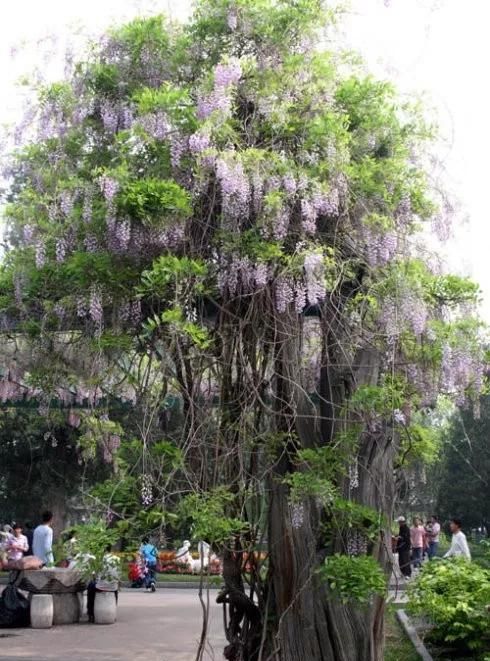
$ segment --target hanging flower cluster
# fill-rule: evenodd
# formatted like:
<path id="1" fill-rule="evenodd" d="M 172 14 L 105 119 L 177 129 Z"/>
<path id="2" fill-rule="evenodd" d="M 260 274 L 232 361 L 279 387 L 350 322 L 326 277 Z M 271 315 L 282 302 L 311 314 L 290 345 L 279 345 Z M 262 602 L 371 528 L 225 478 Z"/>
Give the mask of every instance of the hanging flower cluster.
<path id="1" fill-rule="evenodd" d="M 201 95 L 198 103 L 197 114 L 200 119 L 205 119 L 215 112 L 219 112 L 224 117 L 229 116 L 231 112 L 233 87 L 240 81 L 242 73 L 240 62 L 236 59 L 232 59 L 228 62 L 224 63 L 219 63 L 214 70 L 214 86 L 210 93 Z"/>
<path id="2" fill-rule="evenodd" d="M 370 228 L 364 228 L 364 239 L 366 243 L 366 254 L 368 262 L 373 267 L 385 265 L 390 262 L 396 253 L 397 249 L 397 237 L 394 231 L 377 232 Z"/>
<path id="3" fill-rule="evenodd" d="M 382 303 L 379 319 L 381 327 L 385 332 L 390 341 L 400 336 L 403 331 L 408 328 L 418 337 L 426 331 L 429 312 L 427 305 L 421 296 L 411 289 L 402 288 L 398 293 L 396 297 L 388 295 Z"/>
<path id="4" fill-rule="evenodd" d="M 141 479 L 141 503 L 145 506 L 151 505 L 153 501 L 153 481 L 150 475 L 144 474 Z"/>
<path id="5" fill-rule="evenodd" d="M 347 554 L 351 556 L 355 556 L 364 555 L 367 553 L 368 545 L 368 541 L 366 536 L 361 532 L 357 530 L 350 530 L 347 534 Z"/>
<path id="6" fill-rule="evenodd" d="M 240 217 L 246 216 L 250 197 L 250 186 L 248 178 L 241 163 L 233 152 L 229 152 L 222 155 L 216 162 L 216 177 L 220 183 L 222 194 L 222 208 L 224 219 L 236 219 Z"/>

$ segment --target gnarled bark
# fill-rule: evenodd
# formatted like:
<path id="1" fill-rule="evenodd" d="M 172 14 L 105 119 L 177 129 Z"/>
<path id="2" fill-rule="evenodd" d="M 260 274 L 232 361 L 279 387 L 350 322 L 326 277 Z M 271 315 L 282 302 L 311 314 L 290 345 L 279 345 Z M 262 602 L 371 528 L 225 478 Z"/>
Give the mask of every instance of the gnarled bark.
<path id="1" fill-rule="evenodd" d="M 383 623 L 384 601 L 377 597 L 367 606 L 345 605 L 338 602 L 318 576 L 316 571 L 327 555 L 327 548 L 316 529 L 318 516 L 314 502 L 305 502 L 301 525 L 292 526 L 288 489 L 282 480 L 289 468 L 284 452 L 276 464 L 270 490 L 269 543 L 270 578 L 272 587 L 276 629 L 266 658 L 276 661 L 297 661 L 304 658 L 310 661 L 381 661 L 383 654 Z M 330 418 L 326 424 L 311 425 L 311 409 L 298 385 L 300 381 L 297 367 L 300 363 L 294 329 L 294 319 L 289 318 L 282 328 L 287 330 L 282 339 L 281 350 L 276 366 L 278 376 L 277 402 L 279 427 L 294 418 L 296 434 L 308 445 L 320 445 L 331 442 L 335 425 L 335 410 L 342 402 L 342 388 L 339 381 L 350 379 L 357 385 L 376 382 L 379 366 L 379 357 L 373 352 L 364 352 L 356 359 L 357 371 L 346 376 L 337 374 L 337 382 L 329 364 L 324 365 L 322 373 L 328 383 L 323 385 L 323 396 L 329 396 L 328 405 L 320 407 L 322 412 L 329 412 Z M 393 500 L 392 485 L 392 461 L 393 445 L 386 435 L 363 433 L 358 454 L 359 472 L 359 485 L 352 497 L 358 502 L 388 514 Z M 387 563 L 387 555 L 381 541 L 370 551 L 383 563 Z"/>

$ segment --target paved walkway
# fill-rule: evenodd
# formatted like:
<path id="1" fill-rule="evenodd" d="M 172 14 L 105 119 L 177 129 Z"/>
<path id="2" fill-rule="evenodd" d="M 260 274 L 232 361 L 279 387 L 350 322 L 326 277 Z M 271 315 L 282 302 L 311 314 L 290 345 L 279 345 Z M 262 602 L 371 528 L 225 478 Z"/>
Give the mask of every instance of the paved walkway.
<path id="1" fill-rule="evenodd" d="M 134 661 L 139 658 L 148 661 L 194 661 L 201 628 L 201 609 L 196 590 L 166 589 L 153 594 L 137 590 L 123 590 L 120 595 L 117 623 L 109 626 L 82 624 L 55 627 L 48 630 L 18 629 L 14 630 L 0 629 L 0 661 L 12 661 L 21 659 L 27 661 Z M 205 661 L 222 661 L 225 641 L 222 629 L 222 609 L 214 603 L 217 591 L 210 591 L 211 617 L 208 648 L 204 657 Z"/>

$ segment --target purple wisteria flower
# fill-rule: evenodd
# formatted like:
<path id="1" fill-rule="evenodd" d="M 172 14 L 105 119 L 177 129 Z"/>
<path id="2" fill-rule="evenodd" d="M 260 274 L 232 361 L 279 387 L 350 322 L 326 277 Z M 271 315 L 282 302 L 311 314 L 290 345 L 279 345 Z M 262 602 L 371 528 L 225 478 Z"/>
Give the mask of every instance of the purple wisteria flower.
<path id="1" fill-rule="evenodd" d="M 295 283 L 294 290 L 294 298 L 295 308 L 298 314 L 301 314 L 305 308 L 307 303 L 307 290 L 306 286 L 303 282 L 299 281 Z"/>
<path id="2" fill-rule="evenodd" d="M 237 59 L 233 59 L 226 63 L 221 63 L 216 66 L 214 73 L 214 87 L 212 91 L 201 96 L 198 101 L 197 115 L 200 119 L 204 119 L 208 117 L 216 111 L 220 111 L 224 116 L 228 116 L 231 111 L 231 99 L 232 87 L 239 82 L 242 74 L 240 63 Z"/>
<path id="3" fill-rule="evenodd" d="M 63 263 L 66 257 L 67 247 L 67 243 L 66 238 L 62 237 L 56 240 L 56 261 L 59 263 Z"/>
<path id="4" fill-rule="evenodd" d="M 399 223 L 403 226 L 407 226 L 411 222 L 412 214 L 411 196 L 407 193 L 404 193 L 401 197 L 400 201 L 396 210 L 396 216 Z"/>
<path id="5" fill-rule="evenodd" d="M 203 96 L 200 96 L 198 100 L 197 115 L 199 119 L 205 119 L 218 110 L 225 117 L 229 116 L 231 112 L 231 97 L 227 89 L 220 87 Z"/>
<path id="6" fill-rule="evenodd" d="M 172 128 L 167 116 L 163 111 L 157 111 L 157 112 L 144 115 L 138 119 L 138 123 L 148 135 L 152 137 L 156 140 L 162 141 L 168 136 Z"/>
<path id="7" fill-rule="evenodd" d="M 99 179 L 99 185 L 102 193 L 107 202 L 111 202 L 113 200 L 119 189 L 119 183 L 115 179 L 111 177 L 106 175 L 102 175 Z"/>
<path id="8" fill-rule="evenodd" d="M 307 254 L 304 261 L 304 267 L 306 283 L 306 289 L 307 299 L 310 305 L 316 305 L 324 299 L 326 295 L 325 278 L 325 269 L 323 260 L 323 256 L 319 253 L 312 252 Z"/>
<path id="9" fill-rule="evenodd" d="M 242 165 L 236 158 L 232 151 L 223 157 L 217 159 L 216 164 L 216 174 L 221 186 L 223 214 L 235 218 L 239 215 L 247 212 L 250 195 L 250 183 Z"/>
<path id="10" fill-rule="evenodd" d="M 90 189 L 85 192 L 82 211 L 82 218 L 84 223 L 90 223 L 92 219 L 93 192 Z"/>
<path id="11" fill-rule="evenodd" d="M 37 243 L 35 253 L 35 263 L 37 268 L 42 268 L 46 263 L 46 248 L 44 242 L 40 239 Z"/>
<path id="12" fill-rule="evenodd" d="M 94 322 L 98 324 L 102 322 L 103 317 L 102 297 L 99 288 L 93 287 L 90 292 L 89 307 L 88 313 L 90 317 Z"/>
<path id="13" fill-rule="evenodd" d="M 123 129 L 130 129 L 134 122 L 134 114 L 132 108 L 128 107 L 129 106 L 125 106 L 119 110 L 119 122 Z"/>
<path id="14" fill-rule="evenodd" d="M 73 210 L 75 198 L 73 191 L 65 190 L 60 193 L 60 208 L 62 212 L 66 217 L 70 216 Z"/>
<path id="15" fill-rule="evenodd" d="M 23 239 L 26 245 L 30 245 L 32 243 L 34 235 L 34 227 L 28 224 L 23 227 Z"/>
<path id="16" fill-rule="evenodd" d="M 304 505 L 300 503 L 293 503 L 290 505 L 291 515 L 291 524 L 294 529 L 300 529 L 304 525 L 305 513 L 304 509 Z"/>
<path id="17" fill-rule="evenodd" d="M 207 149 L 211 146 L 211 142 L 210 137 L 208 133 L 200 132 L 196 132 L 190 136 L 189 141 L 189 148 L 191 152 L 196 154 L 202 152 Z"/>
<path id="18" fill-rule="evenodd" d="M 48 217 L 51 222 L 54 223 L 57 221 L 58 217 L 58 207 L 54 204 L 50 204 L 48 208 Z"/>
<path id="19" fill-rule="evenodd" d="M 105 131 L 112 134 L 117 132 L 119 120 L 119 114 L 117 108 L 112 104 L 108 102 L 104 102 L 101 106 L 100 113 L 103 124 Z"/>
<path id="20" fill-rule="evenodd" d="M 215 67 L 214 76 L 214 80 L 215 88 L 225 88 L 238 83 L 241 77 L 242 73 L 240 62 L 236 59 L 232 59 L 227 63 L 220 63 Z"/>
<path id="21" fill-rule="evenodd" d="M 311 203 L 317 214 L 324 216 L 324 215 L 331 216 L 338 214 L 340 201 L 339 192 L 336 188 L 334 188 L 327 192 L 317 190 L 313 192 Z"/>
<path id="22" fill-rule="evenodd" d="M 302 225 L 303 231 L 307 234 L 312 235 L 316 232 L 316 228 L 317 212 L 314 206 L 310 200 L 306 199 L 301 199 L 301 207 Z"/>
<path id="23" fill-rule="evenodd" d="M 100 289 L 96 286 L 91 288 L 88 309 L 88 315 L 95 325 L 95 335 L 99 337 L 102 333 L 104 325 L 104 318 L 102 296 Z"/>
<path id="24" fill-rule="evenodd" d="M 97 238 L 94 234 L 88 233 L 84 239 L 84 244 L 85 248 L 88 253 L 95 253 L 99 251 L 99 243 Z"/>
<path id="25" fill-rule="evenodd" d="M 143 505 L 147 506 L 152 504 L 153 500 L 153 481 L 150 475 L 143 475 L 141 482 L 141 501 Z"/>
<path id="26" fill-rule="evenodd" d="M 282 181 L 284 189 L 291 198 L 296 194 L 297 188 L 297 184 L 296 180 L 293 175 L 288 174 L 283 177 Z"/>
<path id="27" fill-rule="evenodd" d="M 263 288 L 266 286 L 270 276 L 270 270 L 267 264 L 263 262 L 259 262 L 261 263 L 256 264 L 254 270 L 254 279 L 256 288 L 259 289 Z"/>
<path id="28" fill-rule="evenodd" d="M 288 307 L 294 300 L 294 289 L 293 284 L 290 278 L 286 276 L 280 276 L 276 279 L 275 286 L 275 296 L 276 308 L 279 313 L 284 313 Z"/>
<path id="29" fill-rule="evenodd" d="M 180 166 L 183 157 L 187 150 L 188 146 L 188 141 L 187 137 L 179 134 L 173 134 L 172 136 L 170 148 L 171 159 L 171 163 L 172 167 L 177 168 Z"/>
<path id="30" fill-rule="evenodd" d="M 259 214 L 261 209 L 264 195 L 264 182 L 263 178 L 259 172 L 257 171 L 252 173 L 251 180 L 252 189 L 251 193 L 253 209 L 256 214 Z"/>
<path id="31" fill-rule="evenodd" d="M 365 245 L 366 258 L 369 265 L 373 267 L 382 266 L 390 262 L 396 254 L 398 247 L 398 238 L 396 234 L 393 230 L 384 230 L 365 225 L 362 231 L 363 240 Z"/>
<path id="32" fill-rule="evenodd" d="M 88 310 L 86 300 L 84 297 L 78 297 L 76 301 L 76 313 L 79 318 L 83 318 L 87 316 Z"/>
<path id="33" fill-rule="evenodd" d="M 411 292 L 407 292 L 403 297 L 403 301 L 400 307 L 400 312 L 403 318 L 409 324 L 415 335 L 420 336 L 425 332 L 428 318 L 428 310 L 422 298 L 416 295 Z"/>
<path id="34" fill-rule="evenodd" d="M 355 460 L 349 466 L 349 485 L 351 489 L 357 489 L 359 486 L 359 465 L 357 456 Z"/>

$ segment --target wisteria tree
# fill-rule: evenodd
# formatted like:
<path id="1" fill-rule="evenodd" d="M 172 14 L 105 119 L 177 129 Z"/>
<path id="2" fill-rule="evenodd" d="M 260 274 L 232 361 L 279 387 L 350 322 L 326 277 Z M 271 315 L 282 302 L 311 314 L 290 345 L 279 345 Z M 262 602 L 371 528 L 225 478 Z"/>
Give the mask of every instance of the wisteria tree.
<path id="1" fill-rule="evenodd" d="M 431 225 L 444 234 L 450 210 L 422 168 L 424 145 L 432 135 L 415 105 L 399 101 L 391 85 L 369 77 L 354 56 L 326 48 L 328 31 L 337 16 L 318 0 L 200 0 L 191 21 L 182 28 L 157 16 L 110 31 L 63 83 L 41 87 L 26 132 L 26 142 L 12 160 L 7 213 L 9 250 L 1 271 L 0 296 L 4 333 L 29 338 L 30 354 L 22 380 L 36 397 L 77 397 L 97 403 L 104 392 L 123 393 L 145 403 L 150 428 L 170 395 L 181 403 L 180 416 L 160 450 L 158 472 L 150 460 L 152 438 L 141 439 L 145 507 L 157 502 L 163 514 L 171 509 L 191 525 L 196 539 L 206 538 L 222 556 L 225 587 L 218 598 L 226 610 L 226 659 L 256 661 L 357 661 L 382 660 L 384 593 L 390 555 L 386 535 L 395 498 L 396 475 L 410 455 L 422 451 L 428 437 L 423 415 L 442 391 L 462 403 L 478 402 L 484 374 L 480 324 L 472 312 L 479 291 L 470 281 L 442 273 L 417 234 Z M 1 385 L 4 400 L 24 396 L 7 372 Z M 172 471 L 160 470 L 172 451 Z"/>

